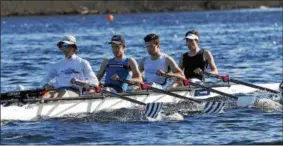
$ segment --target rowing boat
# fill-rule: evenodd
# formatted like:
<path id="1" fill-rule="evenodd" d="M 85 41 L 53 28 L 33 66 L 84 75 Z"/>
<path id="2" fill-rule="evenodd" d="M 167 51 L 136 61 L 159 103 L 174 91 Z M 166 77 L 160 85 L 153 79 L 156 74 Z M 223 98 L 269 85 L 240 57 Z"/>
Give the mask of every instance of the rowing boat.
<path id="1" fill-rule="evenodd" d="M 35 102 L 28 102 L 25 104 L 13 104 L 6 106 L 3 103 L 1 106 L 1 121 L 6 120 L 21 120 L 23 121 L 36 120 L 42 117 L 65 117 L 73 114 L 90 113 L 96 113 L 102 111 L 112 111 L 117 109 L 126 108 L 138 108 L 139 106 L 134 103 L 107 95 L 103 95 L 99 94 L 99 95 L 88 96 L 84 96 L 76 98 L 62 98 L 58 101 L 45 99 L 47 100 L 40 99 Z M 146 103 L 156 102 L 171 103 L 177 103 L 184 100 L 179 98 L 159 93 L 148 91 L 141 91 L 139 92 L 128 92 L 123 94 L 123 95 L 136 100 Z M 219 96 L 219 94 L 211 92 L 208 94 L 203 94 L 197 91 L 204 91 L 197 89 L 190 89 L 178 89 L 170 90 L 170 92 L 187 97 L 194 99 L 203 100 L 208 100 L 213 98 Z M 231 94 L 244 94 L 254 92 L 258 89 L 253 88 L 241 85 L 236 84 L 228 86 L 220 87 L 213 87 L 212 89 Z M 267 84 L 257 84 L 257 85 L 271 89 L 278 90 L 279 83 L 271 83 Z M 205 102 L 198 104 L 200 110 L 204 110 Z"/>

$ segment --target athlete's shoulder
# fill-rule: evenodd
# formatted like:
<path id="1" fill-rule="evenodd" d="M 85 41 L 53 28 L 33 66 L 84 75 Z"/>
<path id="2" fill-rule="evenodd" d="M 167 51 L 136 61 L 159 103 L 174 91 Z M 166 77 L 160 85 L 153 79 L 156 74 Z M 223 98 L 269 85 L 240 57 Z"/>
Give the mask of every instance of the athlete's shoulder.
<path id="1" fill-rule="evenodd" d="M 136 62 L 136 59 L 135 59 L 131 57 L 129 58 L 127 58 L 129 62 Z"/>
<path id="2" fill-rule="evenodd" d="M 76 55 L 75 57 L 77 57 L 75 59 L 80 63 L 84 65 L 90 65 L 90 62 L 88 60 Z"/>
<path id="3" fill-rule="evenodd" d="M 211 51 L 208 49 L 202 49 L 205 56 L 206 55 L 211 55 Z"/>

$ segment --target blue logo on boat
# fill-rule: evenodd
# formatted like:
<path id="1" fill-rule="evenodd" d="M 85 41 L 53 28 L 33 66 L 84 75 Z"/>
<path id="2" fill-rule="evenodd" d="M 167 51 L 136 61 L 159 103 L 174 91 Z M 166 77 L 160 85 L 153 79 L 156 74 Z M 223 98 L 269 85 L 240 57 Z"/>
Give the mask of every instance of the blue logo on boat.
<path id="1" fill-rule="evenodd" d="M 210 90 L 202 89 L 196 89 L 194 93 L 194 96 L 203 96 L 210 95 Z"/>

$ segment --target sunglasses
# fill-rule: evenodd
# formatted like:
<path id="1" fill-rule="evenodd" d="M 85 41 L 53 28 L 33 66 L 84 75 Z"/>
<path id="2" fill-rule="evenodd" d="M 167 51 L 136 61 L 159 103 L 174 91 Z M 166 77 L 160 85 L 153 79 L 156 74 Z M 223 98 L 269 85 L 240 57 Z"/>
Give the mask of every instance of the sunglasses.
<path id="1" fill-rule="evenodd" d="M 60 48 L 68 48 L 73 46 L 75 45 L 71 44 L 63 43 Z"/>

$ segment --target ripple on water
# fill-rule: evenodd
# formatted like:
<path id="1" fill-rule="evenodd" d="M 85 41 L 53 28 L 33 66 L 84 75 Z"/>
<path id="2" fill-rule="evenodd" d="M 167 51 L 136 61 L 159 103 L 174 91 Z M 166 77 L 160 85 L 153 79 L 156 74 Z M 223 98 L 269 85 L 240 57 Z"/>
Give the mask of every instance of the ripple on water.
<path id="1" fill-rule="evenodd" d="M 126 40 L 126 53 L 128 57 L 132 57 L 139 61 L 148 54 L 144 45 L 143 37 L 147 34 L 153 32 L 160 36 L 161 50 L 170 55 L 178 62 L 180 56 L 188 50 L 182 37 L 187 30 L 194 29 L 200 31 L 200 47 L 209 49 L 213 55 L 220 74 L 227 75 L 234 78 L 253 83 L 260 82 L 265 83 L 282 81 L 282 32 L 282 8 L 279 9 L 256 9 L 248 10 L 192 12 L 137 14 L 126 15 L 122 14 L 117 14 L 113 23 L 106 22 L 104 15 L 73 16 L 19 17 L 9 17 L 1 19 L 2 23 L 1 38 L 1 92 L 13 89 L 19 84 L 23 84 L 27 88 L 40 88 L 39 82 L 45 73 L 45 66 L 65 58 L 55 44 L 61 39 L 62 35 L 71 33 L 76 36 L 79 48 L 79 55 L 90 61 L 93 69 L 98 71 L 104 58 L 113 57 L 111 46 L 107 43 L 111 37 L 115 33 L 124 35 Z M 51 119 L 41 119 L 37 122 L 25 124 L 15 122 L 1 123 L 1 143 L 8 144 L 126 144 L 282 144 L 282 112 L 278 111 L 265 112 L 256 107 L 248 108 L 239 108 L 231 103 L 222 114 L 209 114 L 193 113 L 192 105 L 186 107 L 181 104 L 166 107 L 173 113 L 165 113 L 165 120 L 150 122 L 142 115 L 142 111 L 114 111 L 110 113 L 104 112 L 92 115 L 85 115 L 71 118 Z M 179 115 L 173 116 L 174 122 L 170 118 L 176 111 L 183 116 L 183 120 L 178 120 Z"/>

